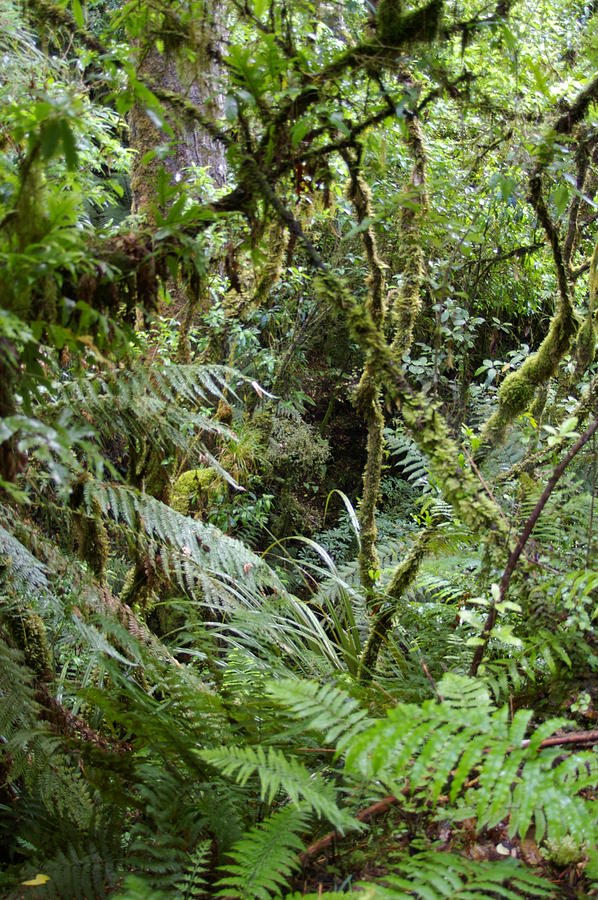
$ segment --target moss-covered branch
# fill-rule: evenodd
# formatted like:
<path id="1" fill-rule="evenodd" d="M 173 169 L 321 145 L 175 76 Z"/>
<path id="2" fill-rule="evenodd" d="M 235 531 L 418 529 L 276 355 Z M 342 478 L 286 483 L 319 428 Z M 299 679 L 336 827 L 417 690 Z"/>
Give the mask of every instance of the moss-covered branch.
<path id="1" fill-rule="evenodd" d="M 400 600 L 415 578 L 425 554 L 434 529 L 430 528 L 420 532 L 414 544 L 403 561 L 395 570 L 386 590 L 386 601 L 383 608 L 378 612 L 373 622 L 359 663 L 358 674 L 359 681 L 363 684 L 369 683 L 373 677 L 380 650 L 390 631 Z"/>
<path id="2" fill-rule="evenodd" d="M 568 232 L 562 246 L 557 227 L 547 208 L 542 189 L 542 176 L 552 157 L 552 145 L 556 135 L 570 135 L 585 116 L 590 106 L 598 97 L 598 76 L 584 88 L 548 130 L 542 151 L 530 176 L 528 198 L 551 246 L 559 294 L 559 301 L 547 335 L 536 352 L 530 355 L 521 368 L 507 377 L 498 392 L 498 408 L 482 429 L 482 444 L 493 444 L 502 440 L 508 427 L 514 419 L 528 408 L 537 389 L 555 375 L 562 357 L 566 354 L 578 329 L 570 294 L 569 278 L 571 257 L 574 245 L 577 223 L 577 210 L 574 204 L 570 213 Z M 588 349 L 593 337 L 592 324 L 586 322 L 579 332 L 578 345 L 580 356 L 588 358 Z M 580 150 L 578 156 L 577 178 L 583 186 L 586 170 Z"/>
<path id="3" fill-rule="evenodd" d="M 380 374 L 371 359 L 367 359 L 357 393 L 357 405 L 364 418 L 367 429 L 367 455 L 363 478 L 363 493 L 359 510 L 361 541 L 358 560 L 361 582 L 371 604 L 374 596 L 379 560 L 376 548 L 377 534 L 375 515 L 379 491 L 382 464 L 384 419 L 380 398 Z M 381 333 L 384 325 L 384 265 L 379 257 L 375 233 L 372 225 L 368 224 L 361 233 L 362 242 L 365 249 L 369 273 L 367 281 L 368 291 L 366 309 L 374 327 Z M 357 220 L 361 226 L 372 219 L 371 192 L 355 165 L 346 157 L 350 170 L 350 177 L 346 192 L 354 207 Z"/>
<path id="4" fill-rule="evenodd" d="M 529 356 L 518 371 L 511 373 L 503 382 L 498 393 L 498 408 L 487 422 L 482 431 L 482 445 L 494 445 L 502 441 L 510 424 L 531 405 L 538 387 L 543 385 L 556 374 L 560 361 L 569 349 L 578 326 L 572 304 L 563 254 L 557 229 L 547 209 L 542 190 L 541 170 L 536 170 L 530 180 L 529 199 L 549 239 L 556 271 L 559 294 L 559 300 L 547 334 L 537 351 Z"/>
<path id="5" fill-rule="evenodd" d="M 591 365 L 595 357 L 597 331 L 598 321 L 597 323 L 598 311 L 596 305 L 596 300 L 598 288 L 598 241 L 592 255 L 589 273 L 589 297 L 587 314 L 578 332 L 574 349 L 575 365 L 571 383 L 576 384 Z"/>
<path id="6" fill-rule="evenodd" d="M 401 211 L 400 220 L 400 233 L 402 245 L 402 284 L 400 290 L 390 294 L 391 315 L 395 335 L 391 345 L 398 362 L 411 346 L 414 326 L 421 307 L 421 294 L 424 271 L 424 257 L 421 239 L 421 219 L 428 207 L 428 199 L 425 180 L 426 155 L 420 125 L 415 115 L 407 118 L 408 142 L 414 161 L 410 179 L 410 191 L 408 199 Z"/>
<path id="7" fill-rule="evenodd" d="M 386 389 L 390 401 L 400 404 L 404 420 L 419 447 L 429 456 L 431 472 L 439 483 L 447 500 L 453 507 L 458 517 L 475 532 L 485 535 L 496 547 L 505 548 L 508 538 L 508 529 L 499 509 L 486 495 L 482 487 L 470 470 L 461 462 L 458 446 L 450 436 L 448 426 L 438 408 L 426 397 L 412 389 L 386 340 L 367 309 L 353 297 L 343 280 L 330 271 L 290 210 L 284 205 L 255 162 L 251 159 L 252 171 L 259 189 L 288 228 L 301 242 L 317 273 L 315 287 L 320 297 L 344 315 L 351 335 L 363 349 L 367 361 L 379 374 L 380 382 Z"/>
<path id="8" fill-rule="evenodd" d="M 589 154 L 589 148 L 587 140 L 580 140 L 576 153 L 576 191 L 572 199 L 569 213 L 567 229 L 563 250 L 565 264 L 570 268 L 578 240 L 578 230 L 579 214 L 590 161 Z"/>

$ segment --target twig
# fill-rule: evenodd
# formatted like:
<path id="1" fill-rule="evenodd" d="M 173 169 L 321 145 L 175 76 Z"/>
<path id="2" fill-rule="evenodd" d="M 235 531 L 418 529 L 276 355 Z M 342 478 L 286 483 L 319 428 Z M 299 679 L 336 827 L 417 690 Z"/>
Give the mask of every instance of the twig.
<path id="1" fill-rule="evenodd" d="M 578 439 L 563 459 L 555 468 L 541 496 L 527 521 L 516 546 L 510 555 L 500 583 L 498 603 L 502 602 L 507 592 L 511 578 L 533 529 L 556 485 L 569 464 L 577 454 L 593 436 L 598 429 L 598 417 Z M 469 675 L 476 676 L 485 652 L 496 620 L 497 610 L 497 603 L 493 600 L 482 634 L 482 643 L 476 648 Z"/>
<path id="2" fill-rule="evenodd" d="M 544 739 L 539 745 L 539 749 L 543 749 L 556 746 L 583 744 L 592 744 L 598 742 L 598 730 L 589 730 L 591 731 L 569 733 L 561 735 L 557 735 Z M 520 747 L 523 749 L 530 745 L 531 739 L 522 740 Z"/>
<path id="3" fill-rule="evenodd" d="M 423 657 L 420 658 L 420 663 L 425 676 L 430 683 L 437 698 L 440 703 L 442 703 L 444 698 L 440 693 L 434 680 Z"/>

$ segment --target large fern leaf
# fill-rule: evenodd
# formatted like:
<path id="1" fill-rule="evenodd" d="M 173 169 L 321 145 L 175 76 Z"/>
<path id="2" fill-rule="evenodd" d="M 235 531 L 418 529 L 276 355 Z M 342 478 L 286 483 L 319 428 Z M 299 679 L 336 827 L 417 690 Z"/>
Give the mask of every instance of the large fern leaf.
<path id="1" fill-rule="evenodd" d="M 245 900 L 267 900 L 273 894 L 278 894 L 298 864 L 297 857 L 304 845 L 298 835 L 304 829 L 308 818 L 308 808 L 287 805 L 260 824 L 253 827 L 236 843 L 230 852 L 233 862 L 226 866 L 227 875 L 220 880 L 217 886 L 221 888 L 218 896 L 241 898 Z"/>
<path id="2" fill-rule="evenodd" d="M 337 828 L 342 831 L 358 827 L 356 820 L 337 805 L 335 788 L 321 777 L 312 773 L 294 758 L 285 756 L 281 751 L 271 747 L 266 752 L 262 746 L 255 747 L 222 747 L 217 749 L 201 751 L 200 755 L 206 762 L 222 771 L 225 775 L 234 777 L 239 784 L 246 784 L 255 774 L 259 777 L 261 788 L 261 798 L 271 804 L 281 791 L 285 793 L 295 805 L 303 801 L 318 815 L 328 820 Z"/>
<path id="3" fill-rule="evenodd" d="M 449 853 L 426 852 L 402 859 L 393 874 L 384 879 L 384 885 L 364 886 L 364 897 L 370 900 L 405 900 L 415 897 L 425 900 L 439 900 L 443 898 L 467 898 L 471 900 L 487 900 L 491 898 L 504 898 L 510 900 L 519 897 L 537 898 L 555 896 L 550 883 L 527 871 L 514 860 L 491 862 L 474 861 Z"/>
<path id="4" fill-rule="evenodd" d="M 465 788 L 463 800 L 476 810 L 478 827 L 492 827 L 510 816 L 510 833 L 523 836 L 534 821 L 538 840 L 547 834 L 555 840 L 570 834 L 581 845 L 595 833 L 595 804 L 584 796 L 583 790 L 598 783 L 598 760 L 593 753 L 579 753 L 562 760 L 556 751 L 538 751 L 541 740 L 563 725 L 563 720 L 550 720 L 535 730 L 528 745 L 521 746 L 532 712 L 520 709 L 509 723 L 508 707 L 496 710 L 492 707 L 486 690 L 474 680 L 448 675 L 438 686 L 440 693 L 447 693 L 447 702 L 426 701 L 423 705 L 399 704 L 382 719 L 354 736 L 347 752 L 346 770 L 349 775 L 362 775 L 368 782 L 380 780 L 390 792 L 398 794 L 409 784 L 411 792 L 436 803 L 449 784 L 450 803 L 458 803 L 471 772 L 477 768 L 475 787 Z"/>
<path id="5" fill-rule="evenodd" d="M 350 743 L 353 735 L 367 727 L 372 722 L 356 699 L 335 686 L 302 680 L 286 679 L 269 682 L 266 689 L 268 694 L 278 703 L 288 709 L 293 715 L 304 723 L 305 728 L 320 733 L 327 744 L 336 744 L 339 752 Z"/>

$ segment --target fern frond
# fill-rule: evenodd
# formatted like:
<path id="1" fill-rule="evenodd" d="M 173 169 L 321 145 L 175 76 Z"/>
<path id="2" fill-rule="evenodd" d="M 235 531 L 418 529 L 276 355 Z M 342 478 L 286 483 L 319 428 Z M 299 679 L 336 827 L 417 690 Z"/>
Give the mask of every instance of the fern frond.
<path id="1" fill-rule="evenodd" d="M 502 861 L 473 861 L 451 853 L 439 853 L 430 851 L 401 859 L 397 867 L 398 872 L 384 878 L 382 885 L 362 885 L 364 898 L 371 900 L 408 900 L 415 897 L 425 900 L 437 900 L 462 897 L 471 900 L 487 900 L 491 898 L 502 898 L 514 900 L 519 897 L 537 898 L 554 896 L 554 889 L 550 883 L 528 871 L 515 860 L 509 859 Z"/>
<path id="2" fill-rule="evenodd" d="M 201 759 L 222 771 L 224 775 L 234 777 L 239 784 L 246 784 L 252 776 L 258 775 L 261 786 L 261 798 L 271 805 L 280 792 L 285 792 L 295 805 L 303 801 L 318 815 L 325 818 L 341 831 L 357 827 L 357 822 L 337 805 L 334 787 L 326 782 L 319 776 L 312 773 L 294 758 L 287 757 L 279 750 L 269 747 L 267 753 L 262 746 L 255 747 L 223 747 L 213 750 L 205 750 L 200 752 Z"/>
<path id="3" fill-rule="evenodd" d="M 189 856 L 184 875 L 176 885 L 176 888 L 180 893 L 182 900 L 193 900 L 203 896 L 207 883 L 203 876 L 209 861 L 210 847 L 210 841 L 200 841 L 194 851 Z"/>
<path id="4" fill-rule="evenodd" d="M 420 451 L 415 442 L 411 437 L 400 431 L 398 427 L 393 429 L 385 428 L 384 435 L 385 443 L 403 478 L 423 492 L 430 489 L 428 462 L 424 454 Z"/>
<path id="5" fill-rule="evenodd" d="M 41 896 L 58 900 L 65 898 L 85 898 L 85 900 L 101 900 L 109 894 L 117 879 L 117 867 L 110 848 L 90 843 L 83 850 L 71 844 L 64 850 L 59 850 L 56 855 L 34 866 L 29 865 L 22 877 L 31 877 L 41 870 L 49 879 L 40 892 Z"/>
<path id="6" fill-rule="evenodd" d="M 40 593 L 45 596 L 49 589 L 46 567 L 13 535 L 0 525 L 0 578 L 7 580 L 22 594 L 29 596 L 39 597 Z"/>
<path id="7" fill-rule="evenodd" d="M 545 835 L 558 840 L 568 834 L 582 843 L 594 831 L 592 802 L 583 795 L 584 787 L 598 782 L 598 760 L 595 754 L 581 752 L 558 763 L 556 752 L 538 750 L 539 742 L 564 724 L 562 720 L 550 720 L 535 730 L 529 746 L 521 746 L 532 712 L 520 709 L 509 724 L 507 707 L 495 710 L 490 703 L 487 691 L 473 680 L 451 676 L 440 681 L 438 688 L 441 695 L 447 692 L 447 702 L 425 701 L 423 705 L 399 704 L 382 719 L 354 737 L 345 757 L 347 774 L 366 776 L 367 781 L 380 780 L 390 792 L 397 794 L 409 783 L 410 791 L 435 803 L 450 781 L 449 800 L 456 803 L 472 770 L 478 770 L 477 786 L 465 790 L 465 801 L 476 808 L 478 827 L 491 827 L 510 816 L 509 833 L 524 836 L 533 820 L 538 840 Z"/>
<path id="8" fill-rule="evenodd" d="M 353 735 L 359 732 L 372 723 L 366 712 L 353 697 L 335 686 L 300 680 L 287 679 L 278 681 L 271 681 L 266 687 L 267 693 L 281 705 L 290 710 L 293 716 L 305 723 L 305 729 L 321 733 L 324 741 L 328 744 L 336 744 L 338 753 L 349 744 Z"/>
<path id="9" fill-rule="evenodd" d="M 253 827 L 237 842 L 229 853 L 234 862 L 226 866 L 227 875 L 218 881 L 217 887 L 221 888 L 217 896 L 241 898 L 245 900 L 268 900 L 272 894 L 280 894 L 280 888 L 285 886 L 291 873 L 298 865 L 297 855 L 303 849 L 303 843 L 298 835 L 305 827 L 308 817 L 308 809 L 287 805 L 273 814 L 263 822 Z"/>
<path id="10" fill-rule="evenodd" d="M 220 607 L 231 596 L 227 591 L 227 585 L 233 585 L 237 581 L 256 592 L 264 585 L 283 591 L 280 581 L 264 560 L 240 542 L 223 534 L 214 526 L 185 516 L 154 498 L 122 485 L 101 482 L 89 479 L 84 486 L 85 499 L 89 513 L 93 513 L 95 501 L 104 514 L 129 531 L 133 538 L 145 537 L 150 558 L 155 559 L 159 553 L 161 564 L 166 574 L 186 593 L 193 593 L 198 589 L 206 594 L 209 601 Z"/>

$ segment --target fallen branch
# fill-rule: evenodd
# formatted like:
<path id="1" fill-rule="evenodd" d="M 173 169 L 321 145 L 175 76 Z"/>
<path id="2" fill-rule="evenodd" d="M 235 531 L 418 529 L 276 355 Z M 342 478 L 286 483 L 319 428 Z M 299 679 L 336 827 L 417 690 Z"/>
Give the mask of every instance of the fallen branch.
<path id="1" fill-rule="evenodd" d="M 341 834 L 334 829 L 312 844 L 301 854 L 299 858 L 301 865 L 304 865 L 310 860 L 329 847 L 338 840 L 342 838 Z M 361 822 L 368 822 L 373 819 L 386 812 L 394 805 L 399 802 L 399 798 L 393 795 L 388 796 L 357 813 L 356 819 Z M 401 795 L 406 795 L 408 789 L 406 787 Z"/>

